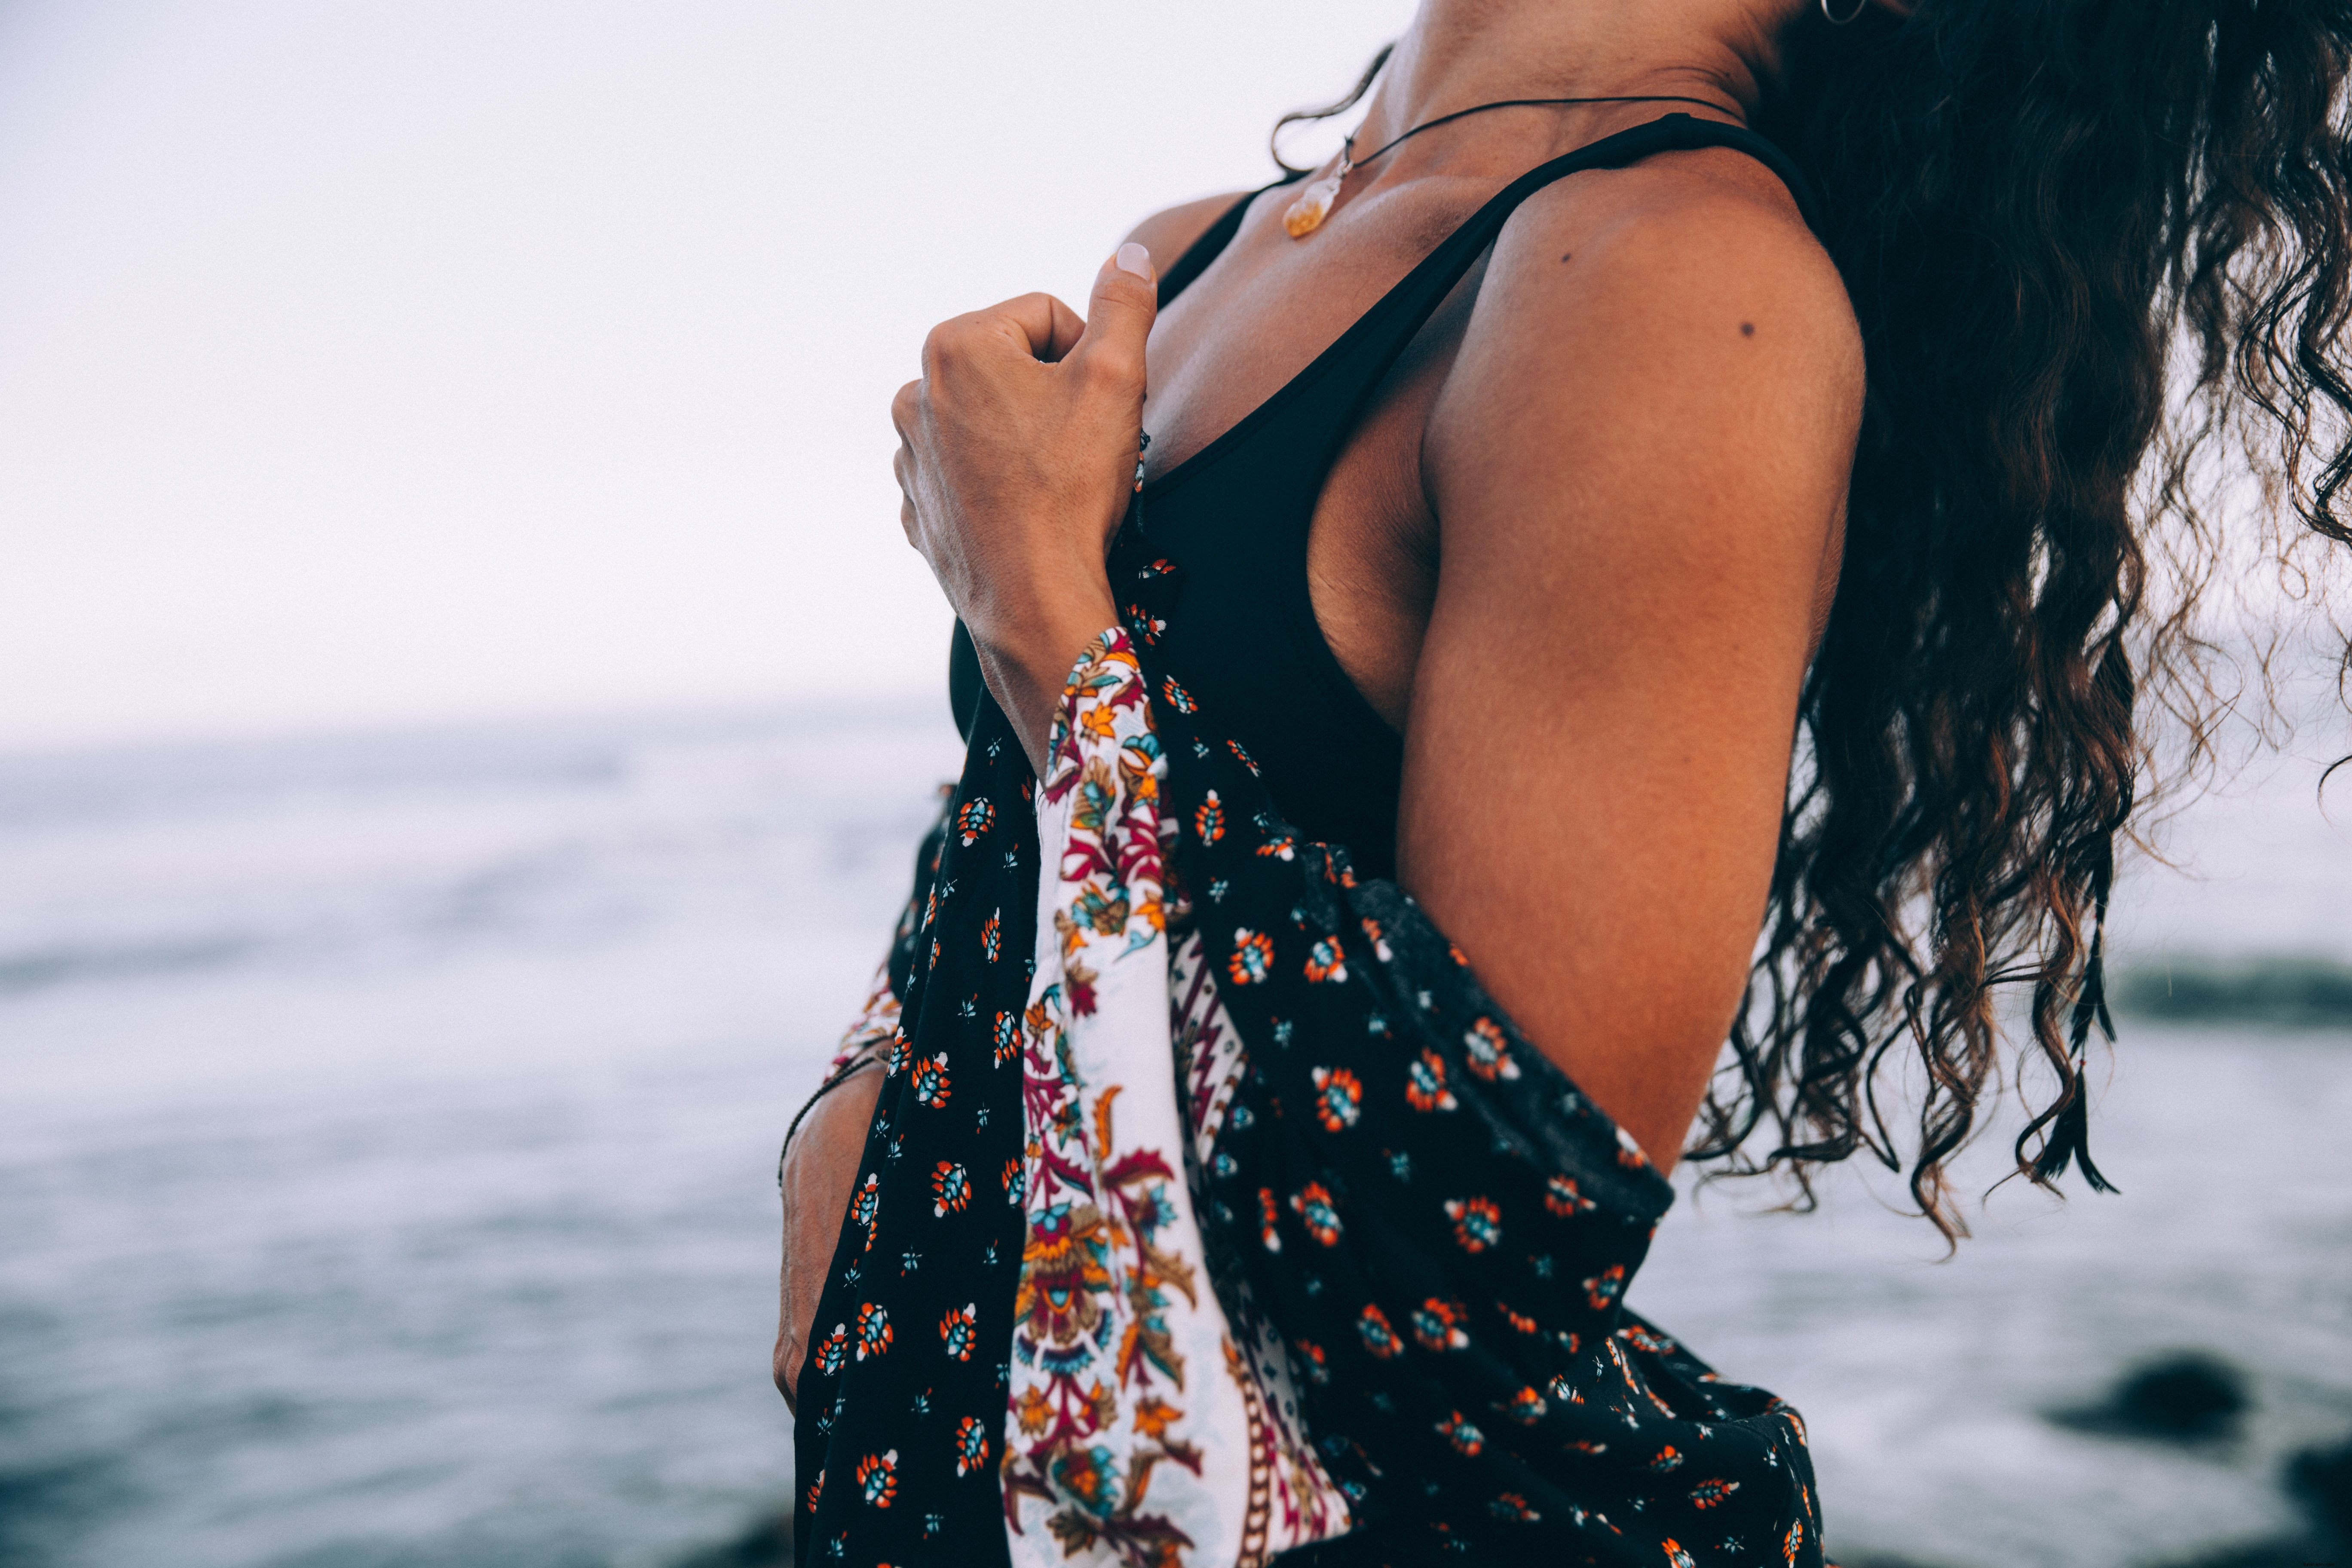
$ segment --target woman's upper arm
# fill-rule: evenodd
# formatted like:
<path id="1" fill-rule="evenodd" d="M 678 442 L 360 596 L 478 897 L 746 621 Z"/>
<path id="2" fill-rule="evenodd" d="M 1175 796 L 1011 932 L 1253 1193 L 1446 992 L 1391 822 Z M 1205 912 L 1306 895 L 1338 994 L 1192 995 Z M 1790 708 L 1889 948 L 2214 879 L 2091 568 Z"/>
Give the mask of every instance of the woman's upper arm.
<path id="1" fill-rule="evenodd" d="M 1859 338 L 1834 269 L 1793 216 L 1751 193 L 1702 187 L 1698 199 L 1600 222 L 1543 192 L 1506 229 L 1425 439 L 1424 471 L 1442 530 L 1439 590 L 1412 690 L 1399 845 L 1402 877 L 1532 1039 L 1665 1166 L 1675 1157 L 1736 1009 L 1769 891 L 1800 694 L 1824 574 L 1832 571 L 1862 391 Z"/>

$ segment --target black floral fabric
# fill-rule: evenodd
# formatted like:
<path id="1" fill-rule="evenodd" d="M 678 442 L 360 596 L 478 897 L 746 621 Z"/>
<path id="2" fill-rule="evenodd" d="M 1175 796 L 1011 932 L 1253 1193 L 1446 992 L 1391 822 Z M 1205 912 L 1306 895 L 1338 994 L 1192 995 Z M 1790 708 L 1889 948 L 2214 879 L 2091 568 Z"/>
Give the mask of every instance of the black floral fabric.
<path id="1" fill-rule="evenodd" d="M 1820 1517 L 1801 1419 L 1772 1394 L 1728 1382 L 1622 1303 L 1673 1190 L 1629 1140 L 1518 1032 L 1459 952 L 1394 882 L 1358 877 L 1346 847 L 1306 841 L 1286 824 L 1255 773 L 1245 736 L 1226 733 L 1160 657 L 1157 636 L 1182 612 L 1181 574 L 1129 521 L 1111 555 L 1165 768 L 1171 905 L 1181 906 L 1246 1054 L 1210 1153 L 1189 1173 L 1210 1277 L 1234 1317 L 1271 1324 L 1288 1352 L 1307 1429 L 1354 1519 L 1346 1535 L 1281 1557 L 1304 1568 L 1474 1561 L 1679 1567 L 1822 1563 Z M 1000 714 L 987 702 L 894 965 L 904 1053 L 884 1089 L 803 1379 L 799 1433 L 799 1561 L 906 1563 L 1004 1561 L 1008 1550 L 996 1468 L 1006 1426 L 1005 1371 L 1022 1221 L 1015 1182 L 1023 1133 L 1019 1070 L 995 1045 L 1022 1006 L 1038 866 L 1028 771 Z M 1087 1561 L 1192 1563 L 1181 1537 L 1128 1551 L 1090 1541 Z M 966 1173 L 971 1202 L 945 1204 L 931 1182 L 944 1169 Z M 942 1354 L 957 1311 L 970 1314 L 971 1352 Z"/>

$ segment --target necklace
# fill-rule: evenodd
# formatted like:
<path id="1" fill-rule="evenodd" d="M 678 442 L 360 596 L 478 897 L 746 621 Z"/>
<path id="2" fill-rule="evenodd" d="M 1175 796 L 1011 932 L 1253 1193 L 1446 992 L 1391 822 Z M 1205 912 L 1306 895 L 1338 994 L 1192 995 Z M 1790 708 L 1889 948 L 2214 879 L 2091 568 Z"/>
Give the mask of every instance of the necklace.
<path id="1" fill-rule="evenodd" d="M 1694 104 L 1721 110 L 1724 106 L 1712 100 L 1673 95 L 1616 97 L 1517 99 L 1484 103 L 1429 120 L 1404 132 L 1359 161 L 1352 160 L 1353 135 L 1346 138 L 1334 172 L 1309 183 L 1282 215 L 1286 230 L 1294 240 L 1303 238 L 1319 227 L 1328 215 L 1349 172 L 1373 162 L 1412 136 L 1471 115 L 1509 107 L 1582 105 L 1605 103 L 1672 102 Z"/>

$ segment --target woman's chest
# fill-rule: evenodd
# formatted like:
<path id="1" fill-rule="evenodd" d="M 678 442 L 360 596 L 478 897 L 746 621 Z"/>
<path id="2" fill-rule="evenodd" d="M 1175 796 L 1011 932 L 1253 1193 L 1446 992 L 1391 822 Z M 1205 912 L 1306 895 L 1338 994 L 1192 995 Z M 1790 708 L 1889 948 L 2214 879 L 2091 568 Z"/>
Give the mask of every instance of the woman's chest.
<path id="1" fill-rule="evenodd" d="M 1145 426 L 1152 439 L 1145 474 L 1150 485 L 1175 477 L 1167 492 L 1182 511 L 1247 517 L 1249 542 L 1269 573 L 1303 579 L 1314 628 L 1349 682 L 1390 728 L 1401 731 L 1436 579 L 1440 521 L 1422 476 L 1422 437 L 1463 337 L 1475 288 L 1475 271 L 1427 320 L 1399 324 L 1378 319 L 1396 283 L 1455 218 L 1449 208 L 1421 223 L 1391 223 L 1378 233 L 1319 233 L 1307 242 L 1290 241 L 1258 210 L 1225 255 L 1164 311 L 1150 342 Z M 1387 351 L 1360 340 L 1385 328 L 1396 339 Z"/>

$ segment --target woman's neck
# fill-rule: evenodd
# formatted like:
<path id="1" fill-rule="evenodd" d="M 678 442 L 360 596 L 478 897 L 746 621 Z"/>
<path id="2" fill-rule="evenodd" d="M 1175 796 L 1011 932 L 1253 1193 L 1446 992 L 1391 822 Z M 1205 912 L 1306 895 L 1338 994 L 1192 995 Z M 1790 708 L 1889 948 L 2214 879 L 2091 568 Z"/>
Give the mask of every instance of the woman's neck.
<path id="1" fill-rule="evenodd" d="M 1435 117 L 1482 103 L 1514 98 L 1675 95 L 1719 103 L 1728 116 L 1748 120 L 1772 68 L 1778 32 L 1803 0 L 1423 0 L 1413 22 L 1400 42 L 1368 107 L 1359 147 L 1373 147 Z"/>

